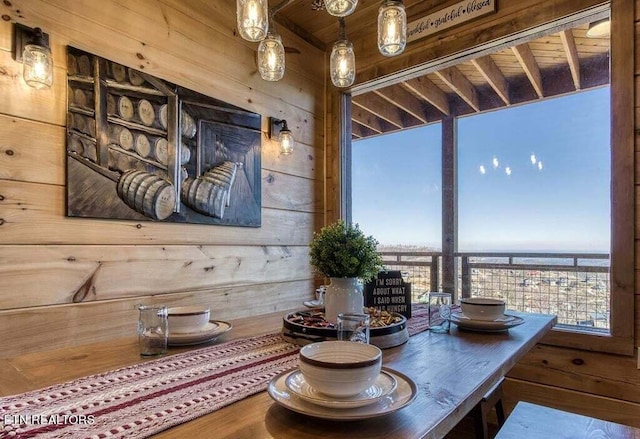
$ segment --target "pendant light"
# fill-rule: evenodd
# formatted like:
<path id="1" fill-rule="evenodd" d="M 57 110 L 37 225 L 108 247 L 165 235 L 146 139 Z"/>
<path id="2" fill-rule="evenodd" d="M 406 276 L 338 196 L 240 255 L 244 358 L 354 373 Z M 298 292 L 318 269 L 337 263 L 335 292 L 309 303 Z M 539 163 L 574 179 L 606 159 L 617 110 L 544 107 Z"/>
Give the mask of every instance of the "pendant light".
<path id="1" fill-rule="evenodd" d="M 268 29 L 268 4 L 267 0 L 237 0 L 237 7 L 236 11 L 237 17 L 237 28 L 242 38 L 248 41 L 255 42 L 263 40 L 266 36 Z"/>
<path id="2" fill-rule="evenodd" d="M 351 14 L 355 9 L 359 0 L 325 0 L 325 8 L 329 14 L 335 16 L 340 17 L 344 17 Z"/>
<path id="3" fill-rule="evenodd" d="M 332 83 L 337 87 L 349 87 L 355 82 L 355 56 L 352 43 L 346 39 L 344 19 L 340 17 L 340 28 L 338 40 L 334 43 L 330 58 L 330 71 Z"/>
<path id="4" fill-rule="evenodd" d="M 258 49 L 258 65 L 260 74 L 263 80 L 270 81 L 277 81 L 283 78 L 285 70 L 285 52 L 281 37 L 276 33 L 273 17 L 269 19 L 269 30 L 265 38 L 260 43 Z"/>
<path id="5" fill-rule="evenodd" d="M 402 0 L 383 0 L 378 12 L 378 47 L 381 54 L 385 56 L 394 56 L 402 53 L 406 45 L 406 12 Z"/>
<path id="6" fill-rule="evenodd" d="M 33 29 L 32 37 L 26 44 L 22 53 L 23 71 L 23 77 L 25 82 L 30 86 L 37 89 L 43 89 L 51 87 L 53 79 L 53 62 L 50 48 L 40 28 L 37 27 Z"/>

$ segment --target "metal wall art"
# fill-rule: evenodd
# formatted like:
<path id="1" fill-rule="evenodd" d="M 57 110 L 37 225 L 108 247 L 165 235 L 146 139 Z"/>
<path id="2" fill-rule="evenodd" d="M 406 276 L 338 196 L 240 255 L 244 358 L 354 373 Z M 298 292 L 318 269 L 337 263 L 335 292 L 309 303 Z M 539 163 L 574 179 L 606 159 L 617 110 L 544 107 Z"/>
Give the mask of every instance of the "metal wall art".
<path id="1" fill-rule="evenodd" d="M 260 227 L 261 221 L 261 116 L 77 49 L 68 46 L 67 190 L 67 216 L 115 219 L 196 223 Z"/>

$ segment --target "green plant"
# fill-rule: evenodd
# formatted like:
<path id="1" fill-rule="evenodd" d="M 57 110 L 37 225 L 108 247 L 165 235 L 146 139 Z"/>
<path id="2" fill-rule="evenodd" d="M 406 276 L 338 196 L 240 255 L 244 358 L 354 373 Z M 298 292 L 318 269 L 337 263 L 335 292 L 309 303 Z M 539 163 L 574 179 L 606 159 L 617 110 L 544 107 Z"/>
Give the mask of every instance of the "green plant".
<path id="1" fill-rule="evenodd" d="M 357 224 L 349 225 L 340 220 L 324 227 L 320 232 L 316 232 L 310 245 L 310 253 L 311 263 L 317 271 L 327 277 L 358 277 L 365 281 L 371 280 L 383 266 L 381 257 L 377 252 L 378 241 L 372 236 L 365 236 Z"/>

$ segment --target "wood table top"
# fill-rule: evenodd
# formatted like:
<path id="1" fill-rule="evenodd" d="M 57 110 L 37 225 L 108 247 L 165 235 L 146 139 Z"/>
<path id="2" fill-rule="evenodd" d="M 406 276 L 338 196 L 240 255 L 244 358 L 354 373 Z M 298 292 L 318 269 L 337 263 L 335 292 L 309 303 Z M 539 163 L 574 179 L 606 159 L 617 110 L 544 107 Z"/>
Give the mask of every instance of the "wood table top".
<path id="1" fill-rule="evenodd" d="M 453 325 L 450 334 L 438 334 L 427 331 L 413 336 L 403 345 L 383 350 L 383 364 L 412 378 L 417 385 L 418 395 L 412 404 L 394 413 L 372 419 L 349 422 L 326 421 L 295 413 L 276 404 L 265 391 L 232 404 L 215 412 L 177 426 L 153 436 L 159 438 L 201 438 L 230 439 L 249 438 L 253 439 L 274 438 L 319 439 L 347 437 L 351 439 L 402 438 L 441 438 L 467 414 L 493 385 L 528 351 L 536 344 L 555 322 L 555 316 L 536 314 L 518 314 L 525 318 L 525 323 L 506 332 L 494 333 L 481 333 L 462 331 Z M 110 341 L 0 359 L 0 395 L 4 396 L 38 389 L 46 386 L 151 360 L 139 355 L 136 337 Z M 274 313 L 257 317 L 233 320 L 234 329 L 218 339 L 217 343 L 281 330 L 283 313 Z M 170 355 L 199 347 L 169 348 Z"/>

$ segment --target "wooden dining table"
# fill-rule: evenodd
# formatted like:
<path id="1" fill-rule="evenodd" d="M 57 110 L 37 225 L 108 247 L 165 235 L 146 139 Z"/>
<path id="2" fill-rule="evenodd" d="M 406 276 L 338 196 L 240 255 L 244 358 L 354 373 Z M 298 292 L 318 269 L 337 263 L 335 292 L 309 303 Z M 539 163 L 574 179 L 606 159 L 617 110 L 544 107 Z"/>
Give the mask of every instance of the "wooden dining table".
<path id="1" fill-rule="evenodd" d="M 504 332 L 487 333 L 464 331 L 452 324 L 450 333 L 433 333 L 428 330 L 412 336 L 405 344 L 383 350 L 383 365 L 410 377 L 416 384 L 417 394 L 412 403 L 397 411 L 382 416 L 353 421 L 336 421 L 316 418 L 294 412 L 276 403 L 265 390 L 213 412 L 168 429 L 153 436 L 157 438 L 268 439 L 311 439 L 344 438 L 356 439 L 425 438 L 442 438 L 478 404 L 482 398 L 544 335 L 555 324 L 555 316 L 538 314 L 518 314 L 525 322 Z M 139 355 L 137 339 L 127 338 L 0 359 L 0 396 L 12 395 L 98 373 L 153 360 Z M 281 330 L 283 313 L 279 312 L 261 316 L 234 320 L 232 330 L 214 342 L 215 344 Z M 168 355 L 197 349 L 201 346 L 169 348 Z"/>

